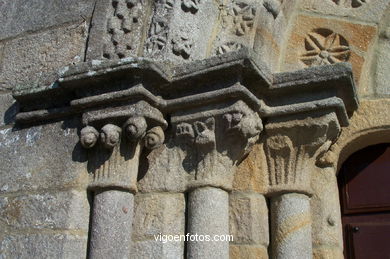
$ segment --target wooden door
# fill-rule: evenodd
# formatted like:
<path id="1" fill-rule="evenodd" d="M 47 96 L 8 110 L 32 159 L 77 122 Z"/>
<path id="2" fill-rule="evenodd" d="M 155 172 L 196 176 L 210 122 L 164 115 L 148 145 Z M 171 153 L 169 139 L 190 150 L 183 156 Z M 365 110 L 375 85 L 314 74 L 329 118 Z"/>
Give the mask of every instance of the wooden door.
<path id="1" fill-rule="evenodd" d="M 344 252 L 345 258 L 352 259 L 390 259 L 390 144 L 386 143 L 367 147 L 355 153 L 348 158 L 341 168 L 339 175 L 339 185 L 342 217 L 344 244 Z"/>

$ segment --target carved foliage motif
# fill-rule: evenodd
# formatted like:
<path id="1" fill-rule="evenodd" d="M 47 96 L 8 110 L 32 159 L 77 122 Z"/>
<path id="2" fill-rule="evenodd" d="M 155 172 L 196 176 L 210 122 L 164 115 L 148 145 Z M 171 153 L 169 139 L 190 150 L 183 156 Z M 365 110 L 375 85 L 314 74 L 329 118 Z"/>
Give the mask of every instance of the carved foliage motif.
<path id="1" fill-rule="evenodd" d="M 109 59 L 116 58 L 122 58 L 126 57 L 130 55 L 131 51 L 134 47 L 134 31 L 138 29 L 139 27 L 140 20 L 142 8 L 141 1 L 139 0 L 112 0 L 113 11 L 113 15 L 108 19 L 107 24 L 107 30 L 110 35 L 111 42 L 105 44 L 103 54 L 103 56 Z"/>
<path id="2" fill-rule="evenodd" d="M 318 159 L 328 150 L 332 142 L 338 135 L 340 127 L 334 114 L 330 114 L 314 119 L 307 119 L 304 121 L 299 121 L 292 123 L 285 123 L 285 122 L 267 125 L 267 135 L 264 147 L 266 153 L 269 176 L 269 185 L 276 190 L 285 190 L 290 188 L 307 192 L 310 191 L 310 176 L 313 169 L 317 164 Z"/>
<path id="3" fill-rule="evenodd" d="M 330 30 L 326 29 L 317 29 L 307 35 L 305 39 L 305 51 L 301 57 L 301 61 L 308 66 L 314 66 L 318 65 L 331 64 L 348 61 L 351 53 L 348 43 L 344 37 Z"/>
<path id="4" fill-rule="evenodd" d="M 234 26 L 234 31 L 237 36 L 241 36 L 245 35 L 250 32 L 253 27 L 255 18 L 256 10 L 254 7 L 243 2 L 237 2 L 239 3 L 235 3 L 232 9 L 233 20 Z"/>
<path id="5" fill-rule="evenodd" d="M 356 8 L 360 7 L 365 4 L 369 2 L 369 0 L 332 0 L 333 2 L 339 6 L 350 8 Z"/>

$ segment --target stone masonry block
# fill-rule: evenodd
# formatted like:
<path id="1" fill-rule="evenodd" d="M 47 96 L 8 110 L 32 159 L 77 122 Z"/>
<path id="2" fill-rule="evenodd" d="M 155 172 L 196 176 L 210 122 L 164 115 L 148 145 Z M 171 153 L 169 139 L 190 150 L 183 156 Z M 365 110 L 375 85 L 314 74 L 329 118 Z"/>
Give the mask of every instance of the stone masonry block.
<path id="1" fill-rule="evenodd" d="M 61 234 L 45 234 L 24 234 L 16 235 L 12 234 L 5 237 L 0 241 L 0 257 L 5 259 L 18 258 L 22 259 L 39 258 L 85 258 L 87 251 L 87 236 L 85 235 Z"/>
<path id="2" fill-rule="evenodd" d="M 269 244 L 268 213 L 267 205 L 264 196 L 256 194 L 232 193 L 229 198 L 230 208 L 230 218 L 229 222 L 230 228 L 230 232 L 233 236 L 233 244 L 260 244 L 266 246 Z"/>
<path id="3" fill-rule="evenodd" d="M 149 239 L 154 241 L 154 235 L 163 234 L 176 235 L 184 234 L 185 218 L 185 202 L 183 194 L 156 194 L 138 194 L 135 198 L 135 211 L 133 235 L 133 240 L 142 240 Z"/>
<path id="4" fill-rule="evenodd" d="M 174 259 L 183 258 L 184 252 L 184 244 L 177 242 L 167 242 L 165 243 L 153 240 L 148 240 L 144 241 L 138 241 L 134 242 L 132 250 L 132 254 L 134 255 L 134 258 L 147 259 L 160 259 L 158 258 Z"/>
<path id="5" fill-rule="evenodd" d="M 11 1 L 0 1 L 0 24 L 2 24 L 0 31 L 0 40 L 18 35 L 27 32 L 35 31 L 61 24 L 76 21 L 82 21 L 89 18 L 92 14 L 95 0 L 85 0 L 81 1 L 75 0 L 53 0 L 49 1 L 45 0 L 34 0 L 30 1 L 20 0 L 15 0 Z"/>
<path id="6" fill-rule="evenodd" d="M 68 25 L 68 26 L 10 40 L 6 42 L 3 51 L 3 57 L 0 78 L 0 88 L 11 89 L 16 86 L 50 86 L 57 78 L 58 70 L 66 66 L 83 61 L 87 32 L 86 23 L 76 24 Z"/>
<path id="7" fill-rule="evenodd" d="M 259 193 L 265 193 L 267 188 L 268 182 L 266 171 L 266 161 L 262 144 L 257 144 L 253 146 L 253 147 L 247 158 L 240 164 L 235 173 L 234 178 L 233 185 L 233 189 L 237 191 L 253 191 Z"/>
<path id="8" fill-rule="evenodd" d="M 337 247 L 342 250 L 343 244 L 339 195 L 336 176 L 333 168 L 328 167 L 319 169 L 318 167 L 317 172 L 313 173 L 311 184 L 314 194 L 310 201 L 313 221 L 312 226 L 312 231 L 313 245 L 316 246 Z"/>
<path id="9" fill-rule="evenodd" d="M 81 229 L 87 232 L 89 219 L 89 206 L 85 191 L 81 192 L 77 191 L 69 191 L 65 192 L 45 193 L 37 194 L 33 194 L 7 197 L 7 196 L 0 197 L 0 217 L 9 227 L 21 229 L 26 228 L 32 228 L 41 229 L 45 228 L 54 229 Z"/>
<path id="10" fill-rule="evenodd" d="M 390 56 L 390 26 L 389 26 L 383 36 L 379 41 L 377 52 L 377 56 L 375 76 L 376 94 L 380 96 L 390 96 L 390 87 L 389 83 L 390 77 L 390 62 L 389 64 Z"/>
<path id="11" fill-rule="evenodd" d="M 242 245 L 230 245 L 230 259 L 267 259 L 269 258 L 267 248 L 263 246 Z"/>
<path id="12" fill-rule="evenodd" d="M 86 164 L 82 162 L 86 160 L 86 154 L 82 152 L 78 140 L 76 127 L 70 120 L 63 123 L 57 123 L 38 126 L 20 130 L 15 130 L 11 128 L 0 130 L 0 154 L 1 160 L 0 173 L 1 177 L 0 188 L 0 193 L 5 193 L 21 191 L 35 190 L 47 188 L 63 188 L 71 186 L 86 186 L 88 179 Z"/>
<path id="13" fill-rule="evenodd" d="M 340 62 L 349 62 L 352 64 L 354 77 L 357 82 L 364 79 L 361 75 L 364 64 L 367 58 L 367 54 L 373 44 L 377 31 L 375 26 L 355 24 L 339 20 L 322 18 L 304 15 L 298 15 L 290 37 L 286 46 L 286 53 L 284 59 L 283 71 L 300 69 L 308 67 L 326 64 L 332 64 Z M 366 93 L 367 89 L 358 88 L 358 93 Z"/>

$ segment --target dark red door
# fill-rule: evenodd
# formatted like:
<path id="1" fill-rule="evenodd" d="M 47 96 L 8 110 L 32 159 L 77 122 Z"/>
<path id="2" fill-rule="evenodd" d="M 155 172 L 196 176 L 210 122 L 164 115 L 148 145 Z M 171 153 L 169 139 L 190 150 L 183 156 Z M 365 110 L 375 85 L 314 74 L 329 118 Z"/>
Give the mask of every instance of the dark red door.
<path id="1" fill-rule="evenodd" d="M 367 147 L 355 153 L 348 158 L 341 168 L 339 175 L 339 183 L 344 241 L 344 250 L 345 258 L 352 259 L 390 259 L 390 144 L 386 143 Z"/>

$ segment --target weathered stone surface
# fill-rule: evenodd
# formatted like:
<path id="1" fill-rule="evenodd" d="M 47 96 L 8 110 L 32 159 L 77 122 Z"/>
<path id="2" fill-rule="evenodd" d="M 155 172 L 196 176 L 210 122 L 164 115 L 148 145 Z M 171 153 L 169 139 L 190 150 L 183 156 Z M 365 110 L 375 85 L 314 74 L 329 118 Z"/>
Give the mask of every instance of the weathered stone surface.
<path id="1" fill-rule="evenodd" d="M 320 169 L 319 167 L 316 171 L 313 171 L 312 181 L 313 195 L 310 201 L 313 222 L 312 227 L 313 246 L 318 246 L 335 247 L 342 251 L 343 243 L 339 195 L 335 170 L 330 167 Z"/>
<path id="2" fill-rule="evenodd" d="M 210 49 L 210 39 L 214 31 L 215 24 L 218 20 L 219 10 L 218 2 L 212 1 L 184 0 L 186 1 L 167 1 L 155 2 L 153 13 L 153 17 L 151 26 L 147 36 L 145 47 L 145 56 L 165 60 L 169 60 L 178 63 L 205 58 Z"/>
<path id="3" fill-rule="evenodd" d="M 343 250 L 339 248 L 325 247 L 319 247 L 317 248 L 313 248 L 313 259 L 344 259 Z"/>
<path id="4" fill-rule="evenodd" d="M 234 177 L 233 186 L 233 190 L 240 191 L 253 191 L 259 193 L 266 193 L 268 182 L 267 168 L 265 156 L 263 148 L 262 143 L 258 144 L 255 144 L 252 149 L 248 156 L 238 167 L 235 173 Z"/>
<path id="5" fill-rule="evenodd" d="M 148 17 L 151 11 L 151 6 L 154 1 L 134 1 L 130 2 L 122 0 L 118 1 L 106 0 L 97 0 L 95 9 L 88 43 L 87 60 L 100 59 L 117 59 L 139 55 L 142 51 L 145 36 L 149 23 L 150 18 Z"/>
<path id="6" fill-rule="evenodd" d="M 344 1 L 332 0 L 325 0 L 321 1 L 313 0 L 303 0 L 301 3 L 301 8 L 304 10 L 320 14 L 333 15 L 338 17 L 362 21 L 367 22 L 379 22 L 382 18 L 386 9 L 389 4 L 388 0 L 365 1 L 353 0 Z"/>
<path id="7" fill-rule="evenodd" d="M 354 77 L 357 82 L 365 78 L 361 78 L 362 69 L 365 62 L 368 57 L 368 53 L 373 42 L 378 29 L 374 26 L 357 24 L 336 20 L 303 15 L 299 15 L 296 20 L 292 29 L 292 33 L 286 46 L 286 52 L 282 69 L 283 71 L 296 69 L 323 64 L 331 64 L 341 62 L 351 62 L 353 69 Z M 362 94 L 368 91 L 367 89 L 358 88 L 358 92 Z"/>
<path id="8" fill-rule="evenodd" d="M 184 170 L 180 170 L 176 167 L 171 165 L 177 165 L 180 161 L 180 156 L 177 155 L 176 148 L 172 148 L 172 143 L 170 143 L 152 151 L 147 157 L 147 160 L 143 160 L 144 164 L 141 164 L 142 172 L 144 174 L 141 180 L 138 181 L 138 190 L 141 192 L 184 192 L 186 189 L 187 183 L 189 176 Z"/>
<path id="9" fill-rule="evenodd" d="M 20 130 L 6 129 L 0 130 L 0 153 L 1 161 L 0 174 L 2 179 L 0 185 L 0 193 L 34 190 L 49 188 L 64 188 L 70 186 L 86 185 L 88 179 L 87 175 L 86 166 L 82 161 L 86 159 L 85 155 L 78 144 L 78 137 L 74 122 L 70 121 L 63 123 L 56 123 Z"/>
<path id="10" fill-rule="evenodd" d="M 192 234 L 207 235 L 212 239 L 216 235 L 229 235 L 229 212 L 228 193 L 225 191 L 218 188 L 208 187 L 204 187 L 202 188 L 198 188 L 189 193 L 188 204 L 188 232 Z M 196 259 L 209 258 L 217 258 L 219 259 L 228 258 L 229 254 L 229 241 L 214 241 L 210 242 L 200 241 L 190 241 L 187 245 L 187 257 Z"/>
<path id="11" fill-rule="evenodd" d="M 279 71 L 279 59 L 280 55 L 283 50 L 283 46 L 290 20 L 296 8 L 298 1 L 296 0 L 285 1 L 273 0 L 267 0 L 262 2 L 263 8 L 259 8 L 259 24 L 256 30 L 256 34 L 254 38 L 254 43 L 253 47 L 256 53 L 258 53 L 261 59 L 265 61 L 272 71 Z"/>
<path id="12" fill-rule="evenodd" d="M 233 244 L 255 244 L 267 247 L 269 243 L 268 212 L 266 201 L 263 195 L 256 194 L 236 193 L 232 193 L 229 197 L 230 208 L 229 229 L 230 234 L 233 235 L 234 239 Z"/>
<path id="13" fill-rule="evenodd" d="M 267 247 L 262 246 L 246 245 L 230 245 L 230 254 L 229 258 L 234 259 L 268 259 L 269 257 Z"/>
<path id="14" fill-rule="evenodd" d="M 184 258 L 184 246 L 183 242 L 168 242 L 164 243 L 160 241 L 150 240 L 143 241 L 138 241 L 134 242 L 132 249 L 132 258 L 149 259 L 160 259 L 158 258 L 175 259 Z"/>
<path id="15" fill-rule="evenodd" d="M 0 252 L 1 258 L 7 259 L 16 258 L 26 259 L 33 258 L 84 258 L 87 253 L 87 235 L 80 235 L 68 233 L 53 233 L 51 234 L 38 233 L 34 234 L 8 234 L 0 240 Z"/>
<path id="16" fill-rule="evenodd" d="M 17 0 L 13 1 L 0 1 L 0 24 L 2 24 L 0 31 L 0 40 L 27 32 L 35 31 L 69 22 L 76 21 L 83 24 L 92 14 L 95 0 L 85 0 L 81 1 L 75 0 L 53 0 L 49 1 L 43 0 L 26 1 L 22 0 Z"/>
<path id="17" fill-rule="evenodd" d="M 389 83 L 390 77 L 390 65 L 388 61 L 390 60 L 390 21 L 388 27 L 386 31 L 382 33 L 382 37 L 379 38 L 379 42 L 377 48 L 377 58 L 375 66 L 375 79 L 376 87 L 375 91 L 377 95 L 385 97 L 390 95 L 390 87 Z"/>
<path id="18" fill-rule="evenodd" d="M 0 126 L 3 126 L 7 124 L 10 124 L 14 122 L 15 116 L 18 111 L 18 106 L 12 96 L 8 93 L 9 94 L 0 94 L 0 113 L 1 117 L 0 122 Z"/>
<path id="19" fill-rule="evenodd" d="M 67 191 L 24 195 L 14 196 L 4 196 L 0 197 L 0 218 L 10 228 L 24 229 L 25 228 L 29 229 L 33 228 L 40 229 L 78 229 L 88 231 L 89 213 L 89 206 L 85 191 L 74 191 Z"/>
<path id="20" fill-rule="evenodd" d="M 133 240 L 138 241 L 148 239 L 155 241 L 154 239 L 154 235 L 162 234 L 179 235 L 184 233 L 185 219 L 185 202 L 183 194 L 155 193 L 149 194 L 137 194 L 135 197 L 135 206 Z M 183 244 L 178 244 L 179 246 L 183 246 Z"/>
<path id="21" fill-rule="evenodd" d="M 272 256 L 276 258 L 287 259 L 307 259 L 312 258 L 311 222 L 310 202 L 309 197 L 303 194 L 287 193 L 280 196 L 273 197 L 271 201 L 271 218 Z"/>
<path id="22" fill-rule="evenodd" d="M 60 68 L 83 61 L 85 44 L 87 35 L 87 28 L 85 23 L 68 25 L 64 27 L 22 37 L 7 41 L 4 47 L 3 53 L 2 67 L 0 77 L 0 88 L 12 88 L 16 86 L 23 85 L 35 86 L 50 85 L 58 78 L 57 73 Z"/>
<path id="23" fill-rule="evenodd" d="M 133 240 L 133 246 L 132 248 L 135 258 L 182 258 L 184 254 L 184 242 L 163 242 L 163 240 L 156 240 L 155 237 L 159 235 L 185 235 L 185 200 L 183 194 L 155 193 L 153 194 L 137 194 L 135 197 L 135 206 Z"/>
<path id="24" fill-rule="evenodd" d="M 89 256 L 92 258 L 131 258 L 131 238 L 133 218 L 134 198 L 133 194 L 125 191 L 109 190 L 94 192 L 94 197 L 92 219 Z"/>

